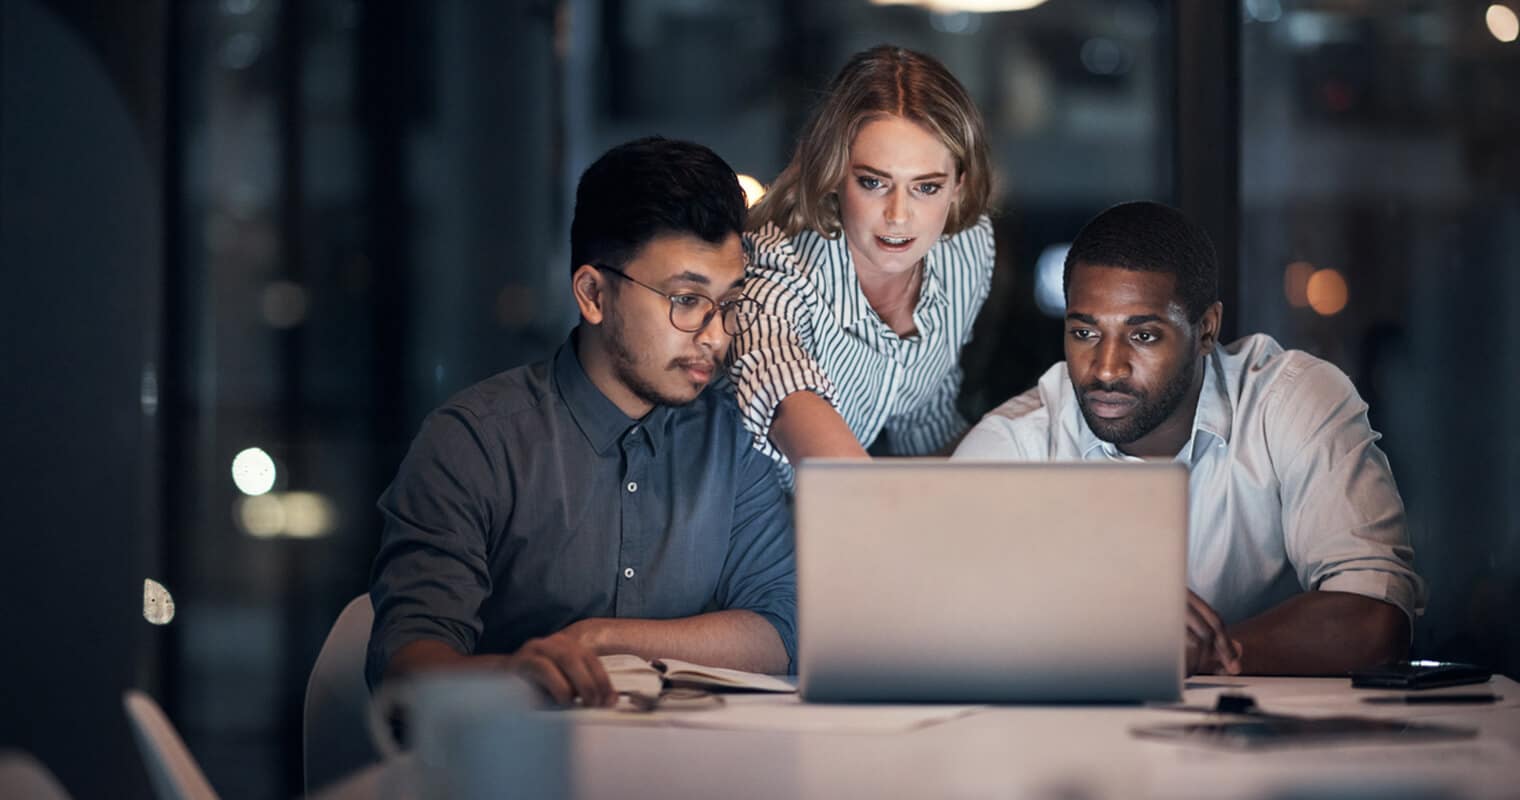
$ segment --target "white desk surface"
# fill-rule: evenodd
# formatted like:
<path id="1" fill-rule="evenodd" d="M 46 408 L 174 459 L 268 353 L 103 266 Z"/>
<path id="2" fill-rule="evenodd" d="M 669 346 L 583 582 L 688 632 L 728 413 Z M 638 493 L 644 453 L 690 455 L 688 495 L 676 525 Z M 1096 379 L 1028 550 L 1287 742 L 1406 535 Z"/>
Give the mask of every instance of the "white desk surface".
<path id="1" fill-rule="evenodd" d="M 575 796 L 586 798 L 747 798 L 932 797 L 1061 799 L 1136 798 L 1412 798 L 1417 797 L 1520 798 L 1520 683 L 1499 676 L 1489 684 L 1433 690 L 1427 693 L 1494 692 L 1504 701 L 1487 705 L 1369 705 L 1361 697 L 1400 693 L 1352 690 L 1347 679 L 1197 677 L 1188 681 L 1185 703 L 1209 707 L 1223 691 L 1250 693 L 1265 711 L 1301 715 L 1349 714 L 1442 723 L 1478 729 L 1478 738 L 1441 743 L 1344 745 L 1245 752 L 1136 739 L 1130 727 L 1205 719 L 1205 715 L 1136 706 L 987 706 L 960 717 L 910 730 L 866 732 L 871 726 L 821 731 L 832 706 L 797 708 L 810 721 L 787 730 L 720 730 L 683 727 L 655 717 L 642 722 L 602 722 L 607 712 L 574 712 L 571 753 Z M 367 769 L 318 796 L 327 800 L 410 797 L 410 764 L 403 760 Z M 753 704 L 796 705 L 794 696 L 729 696 L 729 711 Z M 871 716 L 866 706 L 853 706 L 856 715 Z M 726 711 L 692 711 L 685 714 L 719 715 Z"/>

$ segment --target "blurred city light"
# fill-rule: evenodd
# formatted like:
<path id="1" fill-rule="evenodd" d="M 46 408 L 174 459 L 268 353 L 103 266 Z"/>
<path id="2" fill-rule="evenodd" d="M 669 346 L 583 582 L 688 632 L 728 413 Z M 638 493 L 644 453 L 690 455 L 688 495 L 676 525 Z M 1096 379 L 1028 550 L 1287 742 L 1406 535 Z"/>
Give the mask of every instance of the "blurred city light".
<path id="1" fill-rule="evenodd" d="M 1282 18 L 1282 9 L 1279 0 L 1245 0 L 1245 9 L 1250 19 L 1259 22 L 1276 22 Z"/>
<path id="2" fill-rule="evenodd" d="M 272 492 L 254 497 L 239 498 L 234 504 L 234 519 L 238 527 L 246 533 L 257 538 L 316 538 L 327 534 L 336 528 L 338 519 L 336 505 L 327 497 L 319 493 L 306 491 Z"/>
<path id="3" fill-rule="evenodd" d="M 276 467 L 272 458 L 260 448 L 254 447 L 239 452 L 233 460 L 231 470 L 234 483 L 240 491 L 249 496 L 263 495 L 274 487 L 276 479 Z"/>
<path id="4" fill-rule="evenodd" d="M 1500 41 L 1507 43 L 1515 42 L 1520 36 L 1520 20 L 1515 11 L 1503 4 L 1493 4 L 1488 7 L 1486 14 L 1486 23 L 1491 34 Z"/>
<path id="5" fill-rule="evenodd" d="M 270 538 L 280 535 L 285 529 L 286 522 L 284 505 L 277 495 L 266 494 L 252 497 L 240 498 L 234 503 L 234 517 L 242 531 L 259 538 Z"/>
<path id="6" fill-rule="evenodd" d="M 149 363 L 143 367 L 140 380 L 139 402 L 144 415 L 150 417 L 155 416 L 159 406 L 159 391 L 155 364 Z"/>
<path id="7" fill-rule="evenodd" d="M 1292 308 L 1305 308 L 1309 306 L 1308 291 L 1308 282 L 1315 269 L 1312 263 L 1304 261 L 1296 261 L 1287 265 L 1284 275 L 1284 290 L 1287 301 Z"/>
<path id="8" fill-rule="evenodd" d="M 968 12 L 940 13 L 936 12 L 930 14 L 930 24 L 933 29 L 941 32 L 962 35 L 969 35 L 979 31 L 981 24 L 981 16 Z"/>
<path id="9" fill-rule="evenodd" d="M 160 583 L 151 579 L 144 579 L 143 598 L 143 616 L 149 622 L 155 625 L 165 625 L 173 620 L 175 613 L 175 606 L 173 598 L 169 591 Z"/>
<path id="10" fill-rule="evenodd" d="M 1034 295 L 1037 306 L 1041 312 L 1051 317 L 1059 319 L 1064 317 L 1065 311 L 1063 278 L 1065 260 L 1070 248 L 1070 243 L 1062 243 L 1048 246 L 1042 251 L 1036 262 Z"/>
<path id="11" fill-rule="evenodd" d="M 737 177 L 745 196 L 747 207 L 752 207 L 762 199 L 766 193 L 766 188 L 759 180 L 748 174 L 740 173 Z"/>
<path id="12" fill-rule="evenodd" d="M 296 538 L 313 538 L 327 534 L 336 527 L 337 513 L 334 503 L 326 497 L 318 493 L 305 491 L 295 491 L 282 494 L 280 498 L 284 506 L 285 525 L 284 534 Z"/>
<path id="13" fill-rule="evenodd" d="M 1306 292 L 1308 303 L 1313 310 L 1323 316 L 1332 316 L 1343 310 L 1348 303 L 1348 286 L 1343 276 L 1335 269 L 1323 269 L 1314 272 L 1309 278 L 1306 285 Z"/>
<path id="14" fill-rule="evenodd" d="M 1095 37 L 1085 41 L 1080 50 L 1080 58 L 1085 68 L 1091 73 L 1097 75 L 1114 75 L 1128 70 L 1127 55 L 1115 41 L 1106 37 Z"/>
<path id="15" fill-rule="evenodd" d="M 299 325 L 306 317 L 308 306 L 307 291 L 299 285 L 285 280 L 276 280 L 265 286 L 261 296 L 261 308 L 264 319 L 272 327 L 286 329 Z"/>
<path id="16" fill-rule="evenodd" d="M 248 32 L 239 32 L 230 36 L 224 44 L 221 51 L 221 60 L 224 67 L 231 70 L 240 70 L 245 69 L 253 65 L 259 57 L 263 44 L 259 36 Z"/>

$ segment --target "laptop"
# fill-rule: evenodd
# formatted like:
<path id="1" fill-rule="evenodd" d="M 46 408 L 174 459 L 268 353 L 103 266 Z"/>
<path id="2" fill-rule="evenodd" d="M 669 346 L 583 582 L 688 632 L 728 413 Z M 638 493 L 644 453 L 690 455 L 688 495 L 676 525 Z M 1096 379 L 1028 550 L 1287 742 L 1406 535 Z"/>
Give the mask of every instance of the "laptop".
<path id="1" fill-rule="evenodd" d="M 1119 702 L 1179 700 L 1184 671 L 1188 474 L 1183 464 L 1019 463 L 930 459 L 852 460 L 807 460 L 798 467 L 795 497 L 800 695 L 810 702 Z"/>

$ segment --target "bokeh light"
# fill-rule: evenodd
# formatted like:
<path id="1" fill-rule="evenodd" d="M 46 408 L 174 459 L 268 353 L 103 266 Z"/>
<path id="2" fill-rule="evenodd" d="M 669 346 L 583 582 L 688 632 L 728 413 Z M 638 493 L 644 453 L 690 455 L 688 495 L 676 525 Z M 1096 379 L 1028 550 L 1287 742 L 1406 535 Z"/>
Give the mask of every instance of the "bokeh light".
<path id="1" fill-rule="evenodd" d="M 739 173 L 737 177 L 745 196 L 747 207 L 752 207 L 762 199 L 767 191 L 766 187 L 757 179 L 747 174 Z"/>
<path id="2" fill-rule="evenodd" d="M 1323 316 L 1332 316 L 1343 310 L 1348 302 L 1349 292 L 1346 280 L 1339 272 L 1333 269 L 1323 269 L 1315 272 L 1310 276 L 1306 285 L 1306 292 L 1308 303 L 1313 310 Z"/>
<path id="3" fill-rule="evenodd" d="M 1489 31 L 1497 40 L 1507 43 L 1515 42 L 1520 36 L 1520 20 L 1515 11 L 1503 4 L 1493 4 L 1488 7 L 1485 18 Z"/>
<path id="4" fill-rule="evenodd" d="M 275 461 L 261 448 L 253 447 L 239 452 L 233 460 L 231 470 L 234 483 L 241 493 L 251 496 L 263 495 L 274 487 L 277 475 Z"/>
<path id="5" fill-rule="evenodd" d="M 1037 259 L 1035 267 L 1035 277 L 1034 298 L 1037 306 L 1041 312 L 1050 317 L 1061 319 L 1065 316 L 1065 304 L 1063 280 L 1065 259 L 1071 247 L 1071 243 L 1060 243 L 1047 246 Z"/>
<path id="6" fill-rule="evenodd" d="M 281 499 L 284 506 L 284 534 L 297 538 L 314 538 L 327 534 L 336 527 L 337 515 L 335 504 L 326 497 L 316 492 L 296 491 L 284 493 Z"/>
<path id="7" fill-rule="evenodd" d="M 329 498 L 319 493 L 307 491 L 273 492 L 257 496 L 240 498 L 233 505 L 233 518 L 239 529 L 255 538 L 315 538 L 329 534 L 337 527 L 338 515 L 336 504 Z"/>
<path id="8" fill-rule="evenodd" d="M 143 600 L 143 615 L 146 620 L 155 625 L 166 625 L 173 620 L 175 613 L 175 604 L 171 593 L 160 583 L 151 579 L 144 579 Z"/>
<path id="9" fill-rule="evenodd" d="M 1288 304 L 1294 308 L 1305 308 L 1309 306 L 1308 292 L 1307 288 L 1309 280 L 1315 269 L 1312 263 L 1304 261 L 1296 261 L 1287 265 L 1284 275 L 1284 291 Z"/>
<path id="10" fill-rule="evenodd" d="M 261 295 L 261 311 L 266 322 L 273 327 L 283 329 L 295 327 L 305 320 L 308 308 L 308 300 L 306 290 L 299 285 L 285 280 L 278 280 L 272 282 L 265 287 Z"/>
<path id="11" fill-rule="evenodd" d="M 277 495 L 266 494 L 252 497 L 239 498 L 234 507 L 234 519 L 243 531 L 257 538 L 270 538 L 281 535 L 285 529 L 286 522 L 284 505 Z"/>

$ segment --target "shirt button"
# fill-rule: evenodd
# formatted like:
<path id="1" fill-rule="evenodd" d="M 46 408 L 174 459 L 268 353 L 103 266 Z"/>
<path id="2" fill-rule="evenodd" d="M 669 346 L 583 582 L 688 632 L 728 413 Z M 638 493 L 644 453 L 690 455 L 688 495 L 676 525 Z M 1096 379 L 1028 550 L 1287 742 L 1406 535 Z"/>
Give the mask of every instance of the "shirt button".
<path id="1" fill-rule="evenodd" d="M 624 577 L 629 579 L 633 578 L 635 574 L 635 570 L 631 567 L 627 567 L 623 572 Z"/>
<path id="2" fill-rule="evenodd" d="M 638 490 L 638 486 L 637 482 L 631 481 L 627 483 L 626 488 L 628 492 L 633 493 Z"/>

